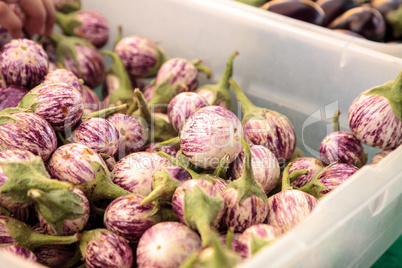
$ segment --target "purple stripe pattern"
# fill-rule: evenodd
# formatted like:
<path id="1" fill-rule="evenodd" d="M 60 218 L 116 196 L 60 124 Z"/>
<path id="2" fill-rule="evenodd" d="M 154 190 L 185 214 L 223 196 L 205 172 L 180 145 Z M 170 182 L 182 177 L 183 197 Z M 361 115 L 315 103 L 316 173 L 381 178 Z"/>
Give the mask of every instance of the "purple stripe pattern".
<path id="1" fill-rule="evenodd" d="M 152 191 L 153 177 L 154 173 L 162 167 L 172 165 L 169 161 L 161 156 L 155 153 L 143 152 L 136 152 L 128 155 L 117 162 L 111 174 L 112 181 L 116 184 L 122 188 L 135 194 L 146 196 Z"/>
<path id="2" fill-rule="evenodd" d="M 262 145 L 268 148 L 276 157 L 279 163 L 282 163 L 286 160 L 290 159 L 296 147 L 296 135 L 292 124 L 287 117 L 274 111 L 267 111 L 263 117 L 258 116 L 250 118 L 244 125 L 244 133 L 245 139 L 249 144 Z"/>
<path id="3" fill-rule="evenodd" d="M 306 219 L 310 215 L 312 210 L 314 209 L 318 202 L 316 198 L 304 192 L 297 190 L 284 190 L 268 198 L 268 215 L 266 221 L 266 223 L 275 227 L 279 229 L 283 234 L 290 230 L 295 226 Z"/>
<path id="4" fill-rule="evenodd" d="M 109 38 L 109 23 L 106 17 L 98 12 L 91 10 L 81 10 L 76 14 L 77 18 L 81 23 L 81 25 L 74 28 L 74 35 L 78 37 L 82 38 L 88 41 L 94 45 L 98 49 L 104 46 L 107 42 Z"/>
<path id="5" fill-rule="evenodd" d="M 148 129 L 145 122 L 142 118 L 136 117 L 129 115 L 118 113 L 108 117 L 107 119 L 117 130 L 119 132 L 118 159 L 122 158 L 127 155 L 140 151 L 144 146 L 147 140 L 148 133 Z"/>
<path id="6" fill-rule="evenodd" d="M 223 100 L 216 102 L 218 103 L 213 103 L 214 92 L 212 90 L 208 89 L 204 88 L 206 89 L 197 89 L 196 93 L 200 95 L 207 100 L 208 104 L 210 105 L 214 105 L 218 106 L 228 109 L 231 107 L 226 107 L 226 102 Z"/>
<path id="7" fill-rule="evenodd" d="M 274 154 L 270 150 L 263 146 L 259 145 L 253 145 L 250 147 L 251 155 L 252 167 L 254 178 L 258 183 L 260 183 L 265 193 L 269 193 L 277 184 L 281 178 L 280 177 L 280 169 L 279 164 Z M 236 159 L 232 164 L 229 171 L 233 181 L 242 176 L 244 171 L 244 166 L 245 154 L 243 149 L 242 151 Z"/>
<path id="8" fill-rule="evenodd" d="M 180 182 L 183 182 L 192 179 L 192 178 L 189 172 L 184 168 L 180 166 L 172 165 L 171 166 L 167 166 L 165 167 L 166 171 L 168 171 L 172 177 L 174 179 Z"/>
<path id="9" fill-rule="evenodd" d="M 85 121 L 84 121 L 75 128 L 72 135 L 73 141 L 76 143 L 84 144 L 92 149 L 96 152 L 106 154 L 112 156 L 118 151 L 119 141 L 119 133 L 115 127 L 108 120 L 101 118 L 91 118 Z"/>
<path id="10" fill-rule="evenodd" d="M 208 102 L 200 95 L 194 92 L 182 92 L 174 97 L 170 102 L 168 106 L 167 112 L 169 120 L 173 127 L 177 132 L 180 132 L 186 120 L 199 109 L 204 107 L 209 106 Z"/>
<path id="11" fill-rule="evenodd" d="M 279 238 L 281 234 L 280 230 L 270 225 L 266 224 L 257 224 L 249 227 L 239 236 L 237 246 L 233 249 L 244 259 L 251 257 L 252 253 L 252 237 L 255 236 L 262 239 L 268 241 L 266 242 L 271 242 Z"/>
<path id="12" fill-rule="evenodd" d="M 366 161 L 366 154 L 360 142 L 352 133 L 345 131 L 336 131 L 327 135 L 323 140 L 320 145 L 319 152 L 321 161 L 326 165 L 333 163 L 345 163 L 358 166 L 364 165 Z"/>
<path id="13" fill-rule="evenodd" d="M 9 231 L 7 226 L 8 222 L 8 218 L 5 216 L 0 216 L 0 248 L 2 247 L 16 245 L 17 243 L 18 242 L 14 239 Z"/>
<path id="14" fill-rule="evenodd" d="M 155 153 L 159 151 L 164 152 L 174 157 L 176 157 L 177 154 L 180 149 L 180 145 L 178 144 L 176 145 L 164 146 L 157 150 L 155 149 L 159 142 L 155 142 L 148 144 L 144 149 L 144 151 L 148 152 L 152 152 Z"/>
<path id="15" fill-rule="evenodd" d="M 95 172 L 90 164 L 92 161 L 97 162 L 102 166 L 103 166 L 107 169 L 103 160 L 97 153 L 87 146 L 80 144 L 76 143 L 72 143 L 61 146 L 55 151 L 50 159 L 48 164 L 48 168 L 50 172 L 53 177 L 59 180 L 68 182 L 74 184 L 79 184 L 83 182 L 87 182 L 95 180 Z"/>
<path id="16" fill-rule="evenodd" d="M 48 71 L 49 59 L 42 47 L 33 41 L 28 39 L 14 39 L 2 47 L 0 54 L 0 73 L 4 78 L 8 86 L 9 85 L 16 85 L 31 89 L 40 83 Z"/>
<path id="17" fill-rule="evenodd" d="M 84 109 L 80 93 L 75 88 L 65 83 L 54 83 L 50 84 L 43 84 L 30 91 L 34 94 L 39 94 L 34 100 L 41 103 L 35 108 L 34 112 L 50 123 L 55 131 L 57 132 L 70 129 L 72 127 L 81 119 Z"/>
<path id="18" fill-rule="evenodd" d="M 203 190 L 207 194 L 212 197 L 216 197 L 221 195 L 219 191 L 215 185 L 208 181 L 200 179 L 191 179 L 193 180 L 188 180 L 182 183 L 175 191 L 172 198 L 172 204 L 173 210 L 176 215 L 180 220 L 182 222 L 194 229 L 196 229 L 195 222 L 188 222 L 188 219 L 186 219 L 184 211 L 186 210 L 185 205 L 185 190 L 192 192 L 194 187 L 197 186 Z M 218 214 L 217 218 L 216 218 L 214 227 L 218 226 L 219 222 L 222 217 L 224 210 L 222 209 Z"/>
<path id="19" fill-rule="evenodd" d="M 130 246 L 125 239 L 113 233 L 107 232 L 102 232 L 98 239 L 91 240 L 87 245 L 85 251 L 85 263 L 86 267 L 91 268 L 103 267 L 114 268 L 131 268 L 133 264 L 133 253 Z"/>
<path id="20" fill-rule="evenodd" d="M 385 149 L 378 151 L 373 157 L 371 163 L 372 164 L 377 164 L 382 160 L 390 153 L 394 150 L 392 149 Z"/>
<path id="21" fill-rule="evenodd" d="M 37 262 L 37 258 L 33 252 L 26 248 L 20 246 L 14 245 L 10 246 L 8 246 L 0 249 L 0 251 L 9 254 L 13 254 L 13 255 L 28 261 L 35 262 Z"/>
<path id="22" fill-rule="evenodd" d="M 116 165 L 116 161 L 114 157 L 112 156 L 106 155 L 108 154 L 102 154 L 104 155 L 100 155 L 104 161 L 110 172 L 111 171 L 112 171 L 115 165 Z"/>
<path id="23" fill-rule="evenodd" d="M 351 176 L 358 171 L 358 168 L 353 165 L 348 164 L 344 163 L 339 163 L 331 166 L 322 173 L 317 179 L 320 182 L 325 186 L 326 186 L 328 190 L 326 190 L 319 193 L 323 194 L 327 194 L 331 191 L 335 189 L 340 185 L 350 178 L 350 176 Z"/>
<path id="24" fill-rule="evenodd" d="M 50 124 L 44 119 L 37 114 L 29 113 L 16 113 L 11 115 L 18 121 L 4 124 L 0 126 L 0 151 L 11 149 L 20 149 L 29 151 L 36 155 L 38 155 L 45 161 L 50 158 L 51 153 L 57 148 L 57 140 L 56 135 Z"/>
<path id="25" fill-rule="evenodd" d="M 124 38 L 119 41 L 115 48 L 115 53 L 118 54 L 130 75 L 140 77 L 144 75 L 150 71 L 159 64 L 157 52 L 154 45 L 151 41 L 146 38 L 140 36 L 132 35 Z"/>
<path id="26" fill-rule="evenodd" d="M 91 88 L 95 88 L 102 84 L 104 80 L 106 71 L 104 59 L 100 52 L 93 48 L 81 45 L 76 45 L 76 52 L 78 65 L 76 65 L 72 59 L 65 55 L 65 68 L 71 71 L 79 78 L 83 79 L 85 85 L 89 86 Z"/>
<path id="27" fill-rule="evenodd" d="M 390 149 L 398 147 L 402 142 L 402 121 L 397 118 L 388 100 L 384 97 L 376 95 L 364 95 L 368 90 L 357 97 L 350 106 L 348 116 L 349 126 L 354 136 L 364 144 L 381 149 Z"/>
<path id="28" fill-rule="evenodd" d="M 140 204 L 143 199 L 140 195 L 133 194 L 128 195 L 117 198 L 110 203 L 107 207 L 104 216 L 104 224 L 107 229 L 123 237 L 131 243 L 138 242 L 144 232 L 153 225 L 160 221 L 158 214 L 152 215 L 155 209 L 155 204 L 152 203 L 141 206 Z"/>
<path id="29" fill-rule="evenodd" d="M 241 123 L 234 113 L 224 108 L 217 106 L 207 106 L 197 111 L 187 120 L 180 133 L 181 147 L 184 155 L 187 156 L 192 163 L 202 168 L 209 169 L 215 169 L 218 165 L 221 158 L 226 154 L 230 155 L 229 163 L 233 162 L 241 151 L 242 147 L 239 137 L 243 137 L 243 131 Z"/>
<path id="30" fill-rule="evenodd" d="M 150 101 L 154 94 L 155 88 L 155 87 L 151 85 L 146 85 L 148 86 L 145 86 L 142 92 L 143 92 L 144 99 L 148 102 Z"/>
<path id="31" fill-rule="evenodd" d="M 49 71 L 47 75 L 46 75 L 41 83 L 42 84 L 64 83 L 65 83 L 71 86 L 77 90 L 78 92 L 82 93 L 82 87 L 81 83 L 76 75 L 69 70 L 63 68 L 59 68 L 52 71 Z"/>
<path id="32" fill-rule="evenodd" d="M 29 92 L 26 88 L 14 85 L 4 87 L 0 87 L 0 111 L 10 107 L 17 107 L 22 98 Z"/>
<path id="33" fill-rule="evenodd" d="M 311 157 L 302 157 L 296 159 L 292 161 L 292 165 L 289 170 L 289 175 L 296 171 L 297 170 L 306 169 L 309 173 L 305 175 L 301 175 L 292 182 L 292 186 L 295 187 L 301 187 L 305 185 L 311 181 L 313 179 L 317 172 L 324 168 L 324 165 L 321 160 Z"/>
<path id="34" fill-rule="evenodd" d="M 199 253 L 202 249 L 201 240 L 198 234 L 182 223 L 174 222 L 161 222 L 151 227 L 144 233 L 139 242 L 136 253 L 138 267 L 167 268 L 172 268 L 179 267 L 184 260 L 193 253 Z"/>
<path id="35" fill-rule="evenodd" d="M 100 100 L 96 93 L 86 85 L 83 85 L 82 88 L 82 100 L 84 108 L 84 115 L 85 113 L 88 114 L 100 110 Z"/>
<path id="36" fill-rule="evenodd" d="M 255 195 L 250 196 L 243 200 L 241 204 L 239 202 L 237 189 L 232 188 L 228 188 L 223 192 L 222 196 L 225 202 L 225 209 L 224 214 L 221 221 L 221 226 L 226 228 L 233 227 L 235 231 L 242 232 L 249 227 L 253 225 L 263 223 L 267 216 L 268 211 L 268 207 L 266 201 L 259 197 Z"/>
<path id="37" fill-rule="evenodd" d="M 172 58 L 163 63 L 158 72 L 156 76 L 156 85 L 161 84 L 164 80 L 173 75 L 173 79 L 170 83 L 171 87 L 173 85 L 183 84 L 188 88 L 184 91 L 193 91 L 197 88 L 198 84 L 198 71 L 194 65 L 186 59 L 180 58 Z"/>

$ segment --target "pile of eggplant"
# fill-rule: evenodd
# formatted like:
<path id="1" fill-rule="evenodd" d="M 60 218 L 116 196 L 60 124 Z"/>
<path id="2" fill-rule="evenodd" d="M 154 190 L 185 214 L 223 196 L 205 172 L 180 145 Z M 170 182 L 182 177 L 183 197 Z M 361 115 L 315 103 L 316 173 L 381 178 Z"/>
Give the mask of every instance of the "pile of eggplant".
<path id="1" fill-rule="evenodd" d="M 373 41 L 385 43 L 400 43 L 402 40 L 402 0 L 273 0 L 269 1 L 265 0 L 235 0 L 235 1 L 254 6 L 258 8 L 324 27 L 346 34 Z"/>
<path id="2" fill-rule="evenodd" d="M 134 35 L 124 36 L 121 26 L 111 51 L 103 48 L 109 40 L 109 25 L 105 16 L 94 11 L 81 9 L 78 1 L 60 1 L 66 5 L 58 4 L 57 27 L 50 37 L 11 39 L 1 45 L 0 58 L 0 251 L 51 267 L 232 267 L 245 262 L 260 250 L 274 243 L 310 215 L 319 202 L 365 165 L 375 165 L 402 143 L 402 72 L 395 79 L 361 93 L 352 104 L 348 113 L 350 131 L 339 130 L 339 110 L 334 114 L 334 130 L 322 139 L 319 158 L 305 156 L 297 146 L 294 127 L 286 115 L 253 104 L 233 78 L 234 60 L 240 53 L 236 50 L 229 55 L 221 79 L 216 83 L 199 85 L 200 76 L 211 77 L 211 70 L 199 59 L 169 58 L 160 46 L 144 37 Z M 381 149 L 369 164 L 363 144 Z M 239 119 L 232 110 L 234 101 L 240 102 L 243 116 Z M 101 88 L 103 96 L 99 97 L 93 90 Z M 231 99 L 231 89 L 237 99 Z"/>

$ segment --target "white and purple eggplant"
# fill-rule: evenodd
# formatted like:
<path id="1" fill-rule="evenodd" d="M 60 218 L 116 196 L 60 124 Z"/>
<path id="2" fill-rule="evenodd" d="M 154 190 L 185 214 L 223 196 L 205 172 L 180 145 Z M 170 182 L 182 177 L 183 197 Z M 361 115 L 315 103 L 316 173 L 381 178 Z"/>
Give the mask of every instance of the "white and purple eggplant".
<path id="1" fill-rule="evenodd" d="M 98 96 L 92 89 L 85 85 L 82 85 L 82 100 L 84 107 L 84 114 L 89 114 L 94 112 L 100 110 L 101 104 L 101 102 Z"/>
<path id="2" fill-rule="evenodd" d="M 84 108 L 80 93 L 73 87 L 65 83 L 52 83 L 50 84 L 46 84 L 40 85 L 31 90 L 28 94 L 23 97 L 19 104 L 19 108 L 29 109 L 46 120 L 53 128 L 57 132 L 70 131 L 73 126 L 82 118 Z"/>
<path id="3" fill-rule="evenodd" d="M 30 89 L 38 85 L 43 79 L 48 72 L 49 62 L 48 56 L 41 46 L 32 40 L 23 38 L 25 39 L 14 39 L 5 45 L 0 52 L 0 73 L 7 85 L 18 85 Z"/>
<path id="4" fill-rule="evenodd" d="M 0 248 L 2 247 L 14 245 L 21 246 L 30 250 L 33 250 L 38 247 L 46 245 L 63 245 L 72 244 L 80 240 L 80 235 L 76 234 L 71 236 L 57 236 L 42 234 L 31 230 L 29 225 L 17 220 L 10 217 L 4 216 L 0 216 Z"/>
<path id="5" fill-rule="evenodd" d="M 11 254 L 19 258 L 32 262 L 37 262 L 38 260 L 37 256 L 30 250 L 26 248 L 16 245 L 10 245 L 12 246 L 8 246 L 0 248 L 0 252 L 5 252 L 3 253 Z"/>
<path id="6" fill-rule="evenodd" d="M 290 120 L 284 115 L 268 109 L 255 106 L 242 91 L 241 89 L 233 79 L 229 79 L 230 84 L 234 90 L 236 97 L 241 104 L 241 108 L 244 115 L 242 121 L 245 140 L 251 144 L 258 145 L 262 145 L 268 148 L 276 157 L 279 163 L 282 163 L 291 158 L 296 148 L 296 136 L 294 128 Z"/>
<path id="7" fill-rule="evenodd" d="M 117 113 L 106 118 L 116 129 L 119 133 L 119 142 L 118 147 L 117 158 L 120 159 L 132 153 L 138 152 L 143 148 L 147 141 L 148 133 L 148 128 L 146 122 L 140 117 L 119 113 Z"/>
<path id="8" fill-rule="evenodd" d="M 379 151 L 373 156 L 373 157 L 370 163 L 371 165 L 375 165 L 379 163 L 381 161 L 389 154 L 394 150 L 392 149 L 384 149 Z"/>
<path id="9" fill-rule="evenodd" d="M 153 142 L 144 147 L 144 151 L 156 153 L 160 151 L 166 153 L 171 156 L 173 157 L 177 157 L 176 156 L 180 150 L 180 145 L 178 144 L 174 144 L 169 146 L 165 146 L 158 148 L 158 145 L 161 143 L 159 142 Z"/>
<path id="10" fill-rule="evenodd" d="M 349 126 L 354 136 L 364 144 L 381 149 L 392 149 L 398 147 L 402 142 L 402 73 L 401 71 L 395 80 L 389 81 L 381 85 L 369 89 L 362 93 L 354 100 L 349 109 L 348 118 Z"/>
<path id="11" fill-rule="evenodd" d="M 71 137 L 74 143 L 79 143 L 85 145 L 89 147 L 99 154 L 106 154 L 112 156 L 118 151 L 119 141 L 119 133 L 113 124 L 107 120 L 99 117 L 97 118 L 90 118 L 80 123 L 74 130 Z"/>
<path id="12" fill-rule="evenodd" d="M 10 86 L 1 87 L 0 85 L 0 111 L 1 111 L 7 108 L 13 107 L 17 107 L 22 98 L 29 92 L 26 88 L 20 86 L 12 85 L 8 85 Z"/>
<path id="13" fill-rule="evenodd" d="M 106 154 L 100 153 L 99 155 L 101 156 L 110 172 L 112 171 L 117 162 L 114 157 L 115 156 L 111 156 Z"/>
<path id="14" fill-rule="evenodd" d="M 168 160 L 155 153 L 141 152 L 137 152 L 128 155 L 118 161 L 117 162 L 111 174 L 112 181 L 117 185 L 126 190 L 132 193 L 141 195 L 146 196 L 152 191 L 153 175 L 161 168 L 165 166 L 171 165 Z"/>
<path id="15" fill-rule="evenodd" d="M 120 268 L 132 268 L 134 261 L 133 253 L 130 246 L 126 240 L 120 236 L 103 228 L 102 228 L 82 232 L 82 235 L 79 246 L 80 251 L 85 263 L 85 266 L 89 268 L 101 267 Z"/>
<path id="16" fill-rule="evenodd" d="M 245 153 L 244 167 L 242 175 L 237 179 L 229 183 L 222 195 L 225 202 L 225 210 L 221 222 L 221 226 L 225 228 L 232 228 L 236 231 L 242 232 L 243 231 L 252 225 L 263 223 L 266 218 L 268 212 L 267 197 L 260 183 L 259 183 L 254 179 L 252 161 L 252 154 L 250 148 L 244 139 L 240 138 L 243 145 Z"/>
<path id="17" fill-rule="evenodd" d="M 73 267 L 73 263 L 74 264 L 78 263 L 81 256 L 78 250 L 78 243 L 67 245 L 46 245 L 38 247 L 33 251 L 37 258 L 39 263 L 48 267 L 55 268 L 66 268 Z M 33 228 L 38 229 L 35 225 Z"/>
<path id="18" fill-rule="evenodd" d="M 195 112 L 201 108 L 205 107 L 209 105 L 206 99 L 200 95 L 194 92 L 182 92 L 177 95 L 170 101 L 167 109 L 167 113 L 169 121 L 177 133 L 180 132 L 186 120 Z"/>
<path id="19" fill-rule="evenodd" d="M 214 184 L 206 180 L 200 179 L 191 179 L 183 182 L 178 186 L 174 192 L 172 199 L 172 203 L 173 211 L 181 221 L 191 228 L 199 232 L 202 240 L 203 247 L 210 245 L 211 241 L 211 230 L 217 228 L 224 211 L 224 201 L 220 192 Z"/>
<path id="20" fill-rule="evenodd" d="M 319 149 L 320 156 L 320 160 L 326 165 L 333 163 L 345 163 L 349 164 L 354 165 L 359 168 L 366 164 L 367 160 L 367 154 L 364 149 L 361 143 L 351 132 L 345 131 L 340 130 L 339 123 L 339 116 L 341 112 L 340 110 L 335 112 L 333 126 L 333 131 L 324 138 L 321 143 Z"/>
<path id="21" fill-rule="evenodd" d="M 56 235 L 72 235 L 81 232 L 84 228 L 89 218 L 90 206 L 89 202 L 84 193 L 79 189 L 74 187 L 73 189 L 57 189 L 46 192 L 41 190 L 32 188 L 26 194 L 36 202 L 35 206 L 38 216 L 40 226 L 45 229 L 47 234 Z"/>
<path id="22" fill-rule="evenodd" d="M 230 85 L 228 81 L 232 76 L 233 72 L 233 61 L 235 57 L 240 53 L 236 51 L 231 54 L 228 60 L 223 74 L 221 78 L 217 84 L 210 84 L 204 85 L 196 89 L 196 93 L 204 97 L 208 101 L 209 105 L 215 105 L 223 107 L 227 109 L 232 110 L 232 98 L 230 94 Z"/>
<path id="23" fill-rule="evenodd" d="M 301 175 L 292 179 L 291 184 L 293 187 L 298 188 L 302 187 L 307 184 L 311 182 L 316 174 L 324 168 L 324 165 L 321 160 L 311 157 L 302 157 L 298 158 L 294 159 L 296 160 L 291 161 L 292 164 L 289 170 L 289 175 L 292 177 L 291 175 L 298 170 L 303 170 L 303 169 L 308 171 L 308 173 L 306 174 Z"/>
<path id="24" fill-rule="evenodd" d="M 100 155 L 87 146 L 76 143 L 72 143 L 70 144 L 62 145 L 54 152 L 48 163 L 48 168 L 51 174 L 55 179 L 71 183 L 84 192 L 89 201 L 91 202 L 103 199 L 113 199 L 130 193 L 112 182 L 110 173 L 105 163 Z"/>
<path id="25" fill-rule="evenodd" d="M 61 12 L 56 12 L 56 21 L 57 25 L 61 28 L 64 34 L 70 36 L 75 36 L 86 40 L 99 49 L 103 47 L 107 42 L 109 38 L 109 23 L 106 17 L 102 14 L 96 11 L 92 10 L 81 10 L 65 14 Z"/>
<path id="26" fill-rule="evenodd" d="M 62 66 L 62 67 L 71 71 L 79 78 L 83 80 L 85 85 L 89 86 L 91 88 L 95 88 L 102 84 L 104 80 L 106 71 L 104 59 L 101 53 L 90 43 L 82 38 L 66 36 L 56 33 L 51 34 L 52 41 L 56 44 L 56 54 L 57 60 Z"/>
<path id="27" fill-rule="evenodd" d="M 193 254 L 198 254 L 202 249 L 201 240 L 198 234 L 186 225 L 176 222 L 167 221 L 165 222 L 158 223 L 148 229 L 140 238 L 136 252 L 136 258 L 138 267 L 143 268 L 147 267 L 160 268 L 172 268 L 179 267 L 187 258 Z"/>
<path id="28" fill-rule="evenodd" d="M 252 163 L 251 161 L 252 166 L 254 179 L 259 183 L 260 183 L 266 194 L 270 192 L 277 185 L 280 180 L 280 167 L 278 162 L 274 154 L 270 150 L 265 147 L 261 145 L 251 145 L 250 148 L 252 156 Z M 230 175 L 232 180 L 239 179 L 242 175 L 244 171 L 245 151 L 243 150 L 232 164 L 229 170 Z"/>
<path id="29" fill-rule="evenodd" d="M 318 203 L 318 199 L 311 195 L 303 191 L 293 189 L 290 183 L 289 169 L 293 165 L 290 162 L 284 170 L 282 180 L 282 191 L 273 195 L 268 198 L 268 214 L 265 223 L 266 223 L 279 229 L 281 233 L 286 233 L 301 222 L 307 218 Z M 299 177 L 300 175 L 307 174 L 308 170 L 298 170 L 293 173 L 293 177 Z"/>
<path id="30" fill-rule="evenodd" d="M 44 78 L 41 82 L 41 84 L 42 84 L 65 83 L 71 86 L 77 90 L 81 95 L 83 90 L 82 88 L 82 84 L 80 80 L 76 75 L 69 70 L 62 68 L 58 68 L 56 69 L 48 72 Z"/>

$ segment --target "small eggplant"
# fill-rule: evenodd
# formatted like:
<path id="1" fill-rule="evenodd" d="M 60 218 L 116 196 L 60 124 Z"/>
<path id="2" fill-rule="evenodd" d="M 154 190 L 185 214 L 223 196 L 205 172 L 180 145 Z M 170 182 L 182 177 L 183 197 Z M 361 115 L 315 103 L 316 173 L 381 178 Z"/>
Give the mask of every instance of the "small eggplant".
<path id="1" fill-rule="evenodd" d="M 33 113 L 24 112 L 17 110 L 9 110 L 14 108 L 9 108 L 0 112 L 0 149 L 1 151 L 9 149 L 17 149 L 26 150 L 38 155 L 45 161 L 48 159 L 57 146 L 57 137 L 51 125 L 44 119 L 38 115 Z"/>
<path id="2" fill-rule="evenodd" d="M 321 161 L 326 165 L 333 163 L 345 163 L 349 164 L 354 165 L 359 168 L 366 164 L 367 160 L 367 154 L 364 149 L 360 141 L 351 133 L 347 131 L 343 131 L 339 130 L 339 116 L 341 112 L 339 109 L 334 116 L 334 122 L 333 131 L 324 138 L 320 145 L 319 152 Z"/>
<path id="3" fill-rule="evenodd" d="M 311 157 L 303 157 L 295 159 L 291 162 L 292 164 L 289 170 L 289 174 L 290 176 L 293 172 L 297 172 L 297 170 L 299 170 L 303 169 L 308 171 L 308 173 L 306 174 L 301 175 L 295 178 L 291 184 L 292 187 L 298 188 L 302 187 L 312 181 L 312 180 L 317 173 L 318 172 L 324 168 L 324 165 L 321 160 Z"/>
<path id="4" fill-rule="evenodd" d="M 186 120 L 195 112 L 199 109 L 205 107 L 209 105 L 206 99 L 205 99 L 200 95 L 196 93 L 192 92 L 182 92 L 175 96 L 170 102 L 167 111 L 168 117 L 170 122 L 177 133 L 180 132 Z"/>
<path id="5" fill-rule="evenodd" d="M 76 11 L 81 9 L 81 0 L 54 0 L 54 3 L 56 10 L 64 13 L 68 13 Z"/>
<path id="6" fill-rule="evenodd" d="M 11 86 L 0 87 L 0 111 L 1 111 L 7 108 L 13 107 L 17 107 L 22 98 L 29 92 L 26 88 L 14 85 L 9 85 Z"/>
<path id="7" fill-rule="evenodd" d="M 79 248 L 85 262 L 85 266 L 89 268 L 101 267 L 126 268 L 131 268 L 133 265 L 133 253 L 129 244 L 125 239 L 118 235 L 105 229 L 96 229 L 88 231 L 84 231 L 81 238 Z"/>
<path id="8" fill-rule="evenodd" d="M 322 197 L 338 187 L 351 177 L 355 173 L 358 171 L 358 168 L 353 165 L 348 164 L 344 163 L 338 163 L 332 165 L 325 169 L 317 176 L 317 180 L 324 185 L 327 189 L 319 192 L 320 195 L 317 197 Z"/>
<path id="9" fill-rule="evenodd" d="M 349 109 L 348 118 L 349 126 L 354 136 L 364 144 L 381 149 L 392 149 L 398 147 L 402 142 L 402 71 L 395 80 L 387 82 L 382 85 L 371 88 L 362 93 L 354 100 Z"/>
<path id="10" fill-rule="evenodd" d="M 42 84 L 64 83 L 65 83 L 75 88 L 81 95 L 83 90 L 81 82 L 75 74 L 68 70 L 63 68 L 58 68 L 56 69 L 48 72 L 41 83 Z"/>
<path id="11" fill-rule="evenodd" d="M 49 62 L 48 56 L 41 46 L 29 39 L 14 39 L 5 45 L 4 45 L 0 53 L 0 73 L 7 85 L 15 85 L 24 87 L 30 89 L 38 85 L 43 79 L 48 72 Z"/>
<path id="12" fill-rule="evenodd" d="M 21 258 L 25 260 L 33 262 L 37 262 L 38 260 L 37 256 L 30 250 L 26 248 L 16 245 L 13 245 L 9 246 L 5 246 L 7 247 L 0 248 L 0 252 L 5 252 L 3 253 L 11 254 L 19 258 Z"/>
<path id="13" fill-rule="evenodd" d="M 244 115 L 242 122 L 245 139 L 248 143 L 256 145 L 262 145 L 268 148 L 276 157 L 280 164 L 291 158 L 296 148 L 296 134 L 293 125 L 287 117 L 275 111 L 264 108 L 257 107 L 253 104 L 251 102 L 243 92 L 234 80 L 230 79 L 229 82 L 234 90 L 236 97 L 241 104 L 241 107 Z"/>
<path id="14" fill-rule="evenodd" d="M 158 148 L 160 142 L 155 142 L 148 144 L 144 149 L 144 151 L 149 152 L 156 153 L 160 151 L 166 153 L 171 156 L 176 157 L 176 156 L 180 150 L 180 145 L 176 144 L 168 146 L 164 146 L 160 148 Z"/>
<path id="15" fill-rule="evenodd" d="M 321 7 L 324 12 L 324 20 L 322 24 L 322 26 L 326 26 L 330 23 L 337 17 L 343 13 L 347 10 L 351 8 L 350 6 L 354 4 L 353 2 L 355 1 L 351 0 L 319 0 L 315 2 L 317 3 L 316 4 Z"/>
<path id="16" fill-rule="evenodd" d="M 82 100 L 84 108 L 84 114 L 89 114 L 99 110 L 100 108 L 100 100 L 98 96 L 92 89 L 85 85 L 83 85 L 82 88 Z"/>
<path id="17" fill-rule="evenodd" d="M 84 108 L 80 93 L 73 87 L 65 83 L 52 83 L 50 84 L 41 84 L 30 91 L 20 102 L 18 106 L 21 108 L 29 109 L 49 122 L 50 124 L 56 132 L 70 131 L 73 126 L 82 118 Z"/>
<path id="18" fill-rule="evenodd" d="M 56 22 L 60 27 L 62 29 L 63 33 L 69 36 L 75 36 L 86 40 L 99 49 L 103 47 L 107 42 L 109 38 L 109 23 L 106 17 L 100 13 L 96 11 L 92 10 L 81 10 L 65 14 L 61 12 L 56 12 Z"/>
<path id="19" fill-rule="evenodd" d="M 158 223 L 146 230 L 141 237 L 136 251 L 137 261 L 137 265 L 140 267 L 167 268 L 174 268 L 178 267 L 183 263 L 185 259 L 193 254 L 198 254 L 202 249 L 201 240 L 198 234 L 186 225 L 178 222 L 167 222 Z"/>
<path id="20" fill-rule="evenodd" d="M 373 157 L 371 163 L 369 164 L 373 165 L 377 164 L 382 160 L 390 153 L 394 150 L 392 149 L 385 149 L 378 151 Z"/>

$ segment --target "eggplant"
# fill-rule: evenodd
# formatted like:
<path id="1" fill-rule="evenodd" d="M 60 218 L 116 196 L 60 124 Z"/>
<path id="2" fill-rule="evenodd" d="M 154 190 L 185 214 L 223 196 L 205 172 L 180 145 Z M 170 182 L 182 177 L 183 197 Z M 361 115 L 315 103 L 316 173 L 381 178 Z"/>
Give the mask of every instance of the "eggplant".
<path id="1" fill-rule="evenodd" d="M 94 112 L 100 110 L 101 104 L 100 105 L 100 100 L 98 96 L 92 89 L 85 85 L 83 85 L 82 88 L 82 100 L 84 107 L 84 114 L 89 114 Z"/>
<path id="2" fill-rule="evenodd" d="M 180 149 L 180 145 L 176 144 L 169 146 L 164 146 L 160 148 L 158 148 L 160 142 L 153 142 L 144 147 L 144 151 L 149 152 L 155 153 L 160 152 L 158 151 L 164 152 L 174 157 L 177 155 Z"/>
<path id="3" fill-rule="evenodd" d="M 324 20 L 322 24 L 322 26 L 326 26 L 330 23 L 337 17 L 349 9 L 356 6 L 356 5 L 353 0 L 317 0 L 316 4 L 321 7 L 324 12 Z"/>
<path id="4" fill-rule="evenodd" d="M 37 262 L 38 260 L 38 259 L 34 253 L 30 250 L 26 248 L 16 245 L 10 245 L 12 246 L 7 246 L 0 249 L 0 252 L 5 252 L 3 253 L 11 254 L 19 258 L 32 262 Z"/>
<path id="5" fill-rule="evenodd" d="M 17 107 L 22 98 L 29 92 L 26 88 L 14 85 L 0 87 L 0 111 L 11 107 Z"/>
<path id="6" fill-rule="evenodd" d="M 353 165 L 348 164 L 344 163 L 337 163 L 330 166 L 321 172 L 317 178 L 318 181 L 324 185 L 327 189 L 319 192 L 319 197 L 323 197 L 338 187 L 346 181 L 355 173 L 358 171 L 358 168 Z"/>
<path id="7" fill-rule="evenodd" d="M 302 169 L 306 170 L 309 172 L 307 174 L 303 174 L 295 178 L 291 184 L 292 187 L 299 188 L 311 182 L 316 174 L 324 168 L 324 165 L 322 161 L 318 159 L 311 157 L 302 157 L 296 159 L 291 162 L 292 164 L 289 170 L 289 175 L 292 175 L 292 173 Z"/>
<path id="8" fill-rule="evenodd" d="M 64 83 L 65 83 L 75 88 L 81 94 L 83 93 L 82 84 L 81 82 L 75 74 L 68 70 L 63 68 L 58 68 L 56 69 L 48 72 L 41 83 L 42 84 Z"/>
<path id="9" fill-rule="evenodd" d="M 48 56 L 40 45 L 31 40 L 25 38 L 23 39 L 14 39 L 5 45 L 3 47 L 0 52 L 0 73 L 7 85 L 15 85 L 24 87 L 30 89 L 38 85 L 43 79 L 48 72 L 49 62 Z"/>
<path id="10" fill-rule="evenodd" d="M 373 156 L 373 157 L 370 164 L 372 165 L 376 165 L 377 164 L 382 160 L 390 153 L 394 150 L 392 149 L 384 149 L 379 151 Z"/>

